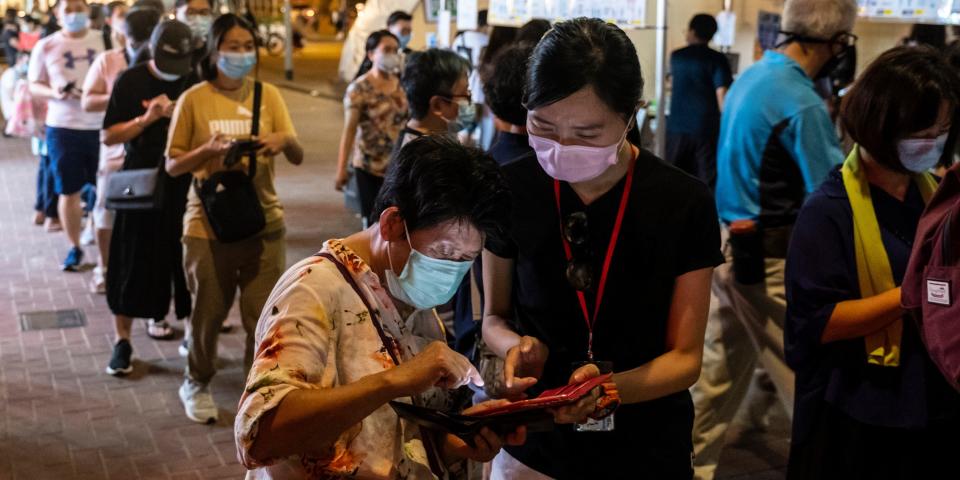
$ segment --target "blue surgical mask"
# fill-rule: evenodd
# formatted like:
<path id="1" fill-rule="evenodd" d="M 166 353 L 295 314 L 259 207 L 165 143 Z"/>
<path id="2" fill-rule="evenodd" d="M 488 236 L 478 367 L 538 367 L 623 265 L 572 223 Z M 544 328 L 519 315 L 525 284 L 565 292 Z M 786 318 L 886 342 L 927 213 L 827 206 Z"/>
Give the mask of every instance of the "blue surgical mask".
<path id="1" fill-rule="evenodd" d="M 80 32 L 88 28 L 89 20 L 89 15 L 85 12 L 75 12 L 73 13 L 68 13 L 64 15 L 63 26 L 67 32 L 74 33 Z"/>
<path id="2" fill-rule="evenodd" d="M 398 38 L 400 50 L 405 49 L 411 40 L 412 36 L 411 34 L 407 34 L 405 35 L 400 35 Z"/>
<path id="3" fill-rule="evenodd" d="M 411 253 L 403 270 L 397 277 L 388 251 L 388 256 L 391 266 L 385 273 L 388 289 L 392 296 L 398 300 L 420 310 L 432 308 L 446 303 L 453 297 L 464 277 L 472 266 L 473 262 L 469 261 L 457 261 L 438 259 L 428 256 L 414 249 L 410 243 L 410 235 L 407 231 L 407 241 L 410 246 Z"/>
<path id="4" fill-rule="evenodd" d="M 927 138 L 922 139 L 918 138 L 913 138 L 901 140 L 898 144 L 898 149 L 899 159 L 904 168 L 912 172 L 919 173 L 927 172 L 936 166 L 943 155 L 947 140 L 948 134 L 945 133 L 933 139 Z"/>
<path id="5" fill-rule="evenodd" d="M 220 71 L 228 77 L 237 80 L 244 78 L 253 68 L 257 64 L 256 52 L 220 52 L 218 57 L 217 64 Z"/>
<path id="6" fill-rule="evenodd" d="M 463 98 L 459 98 L 453 101 L 458 104 L 458 113 L 456 119 L 448 122 L 448 133 L 456 133 L 466 129 L 472 130 L 476 124 L 476 105 L 471 101 Z"/>

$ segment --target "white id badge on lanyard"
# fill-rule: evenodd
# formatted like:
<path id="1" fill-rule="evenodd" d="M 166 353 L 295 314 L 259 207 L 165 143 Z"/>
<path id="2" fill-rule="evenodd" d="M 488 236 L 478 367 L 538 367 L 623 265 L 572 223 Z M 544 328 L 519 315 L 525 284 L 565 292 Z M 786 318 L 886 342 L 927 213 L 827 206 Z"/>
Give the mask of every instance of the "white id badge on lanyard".
<path id="1" fill-rule="evenodd" d="M 614 420 L 615 414 L 610 414 L 610 415 L 599 420 L 590 419 L 585 423 L 576 425 L 576 432 L 606 432 L 613 431 L 615 427 L 615 422 Z"/>
<path id="2" fill-rule="evenodd" d="M 575 432 L 602 432 L 613 431 L 615 426 L 614 417 L 613 413 L 599 420 L 588 418 L 585 423 L 575 425 Z M 572 365 L 574 371 L 587 364 L 592 364 L 596 365 L 601 374 L 609 373 L 613 371 L 613 363 L 609 361 L 590 361 L 586 362 L 576 362 Z"/>

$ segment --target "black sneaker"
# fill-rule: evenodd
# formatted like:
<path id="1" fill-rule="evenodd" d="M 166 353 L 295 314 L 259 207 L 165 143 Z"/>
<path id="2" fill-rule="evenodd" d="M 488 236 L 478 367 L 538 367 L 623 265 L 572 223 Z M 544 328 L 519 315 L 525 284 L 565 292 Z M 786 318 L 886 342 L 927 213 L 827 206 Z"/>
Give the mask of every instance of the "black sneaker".
<path id="1" fill-rule="evenodd" d="M 110 362 L 106 368 L 106 373 L 116 376 L 120 376 L 128 374 L 133 371 L 131 360 L 132 352 L 132 348 L 128 340 L 122 339 L 115 344 Z"/>
<path id="2" fill-rule="evenodd" d="M 82 249 L 78 247 L 73 247 L 69 252 L 62 266 L 63 271 L 72 272 L 77 272 L 81 266 L 84 254 Z"/>

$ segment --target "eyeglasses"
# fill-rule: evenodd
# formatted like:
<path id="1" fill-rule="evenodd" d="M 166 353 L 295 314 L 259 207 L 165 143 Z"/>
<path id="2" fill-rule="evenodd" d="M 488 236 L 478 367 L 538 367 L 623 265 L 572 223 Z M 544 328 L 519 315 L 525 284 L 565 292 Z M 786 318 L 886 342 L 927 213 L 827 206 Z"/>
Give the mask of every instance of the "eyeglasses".
<path id="1" fill-rule="evenodd" d="M 467 93 L 463 94 L 438 94 L 438 96 L 447 100 L 451 102 L 455 102 L 457 98 L 464 98 L 468 100 L 472 99 L 472 92 L 468 91 Z"/>
<path id="2" fill-rule="evenodd" d="M 589 233 L 587 216 L 585 212 L 575 212 L 568 215 L 563 222 L 563 234 L 564 238 L 570 246 L 572 254 L 567 264 L 565 273 L 568 283 L 575 289 L 579 291 L 586 291 L 592 289 L 594 282 L 594 274 L 591 260 L 592 253 L 589 247 Z"/>
<path id="3" fill-rule="evenodd" d="M 835 40 L 834 43 L 842 45 L 842 46 L 851 47 L 855 46 L 858 40 L 858 36 L 854 34 L 845 32 L 838 35 Z"/>

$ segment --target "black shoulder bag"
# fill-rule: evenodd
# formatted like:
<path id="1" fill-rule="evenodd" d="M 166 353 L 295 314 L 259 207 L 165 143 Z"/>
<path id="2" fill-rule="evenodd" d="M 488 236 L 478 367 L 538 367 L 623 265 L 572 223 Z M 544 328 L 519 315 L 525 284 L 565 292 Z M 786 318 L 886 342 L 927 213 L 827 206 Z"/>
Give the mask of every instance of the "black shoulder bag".
<path id="1" fill-rule="evenodd" d="M 202 204 L 211 228 L 219 241 L 225 243 L 237 242 L 251 237 L 261 232 L 266 226 L 265 216 L 254 183 L 257 167 L 257 153 L 252 149 L 249 153 L 249 166 L 247 174 L 240 170 L 230 170 L 213 173 L 205 182 L 194 179 L 194 188 Z M 254 94 L 251 136 L 256 137 L 259 133 L 259 125 L 262 85 L 258 80 L 254 87 Z"/>
<path id="2" fill-rule="evenodd" d="M 129 211 L 152 211 L 161 209 L 164 204 L 164 185 L 165 169 L 164 160 L 161 156 L 157 168 L 125 169 L 107 175 L 105 193 L 105 205 L 108 210 Z M 182 94 L 186 87 L 187 80 L 183 80 L 178 91 Z M 126 49 L 123 55 L 127 58 Z"/>

